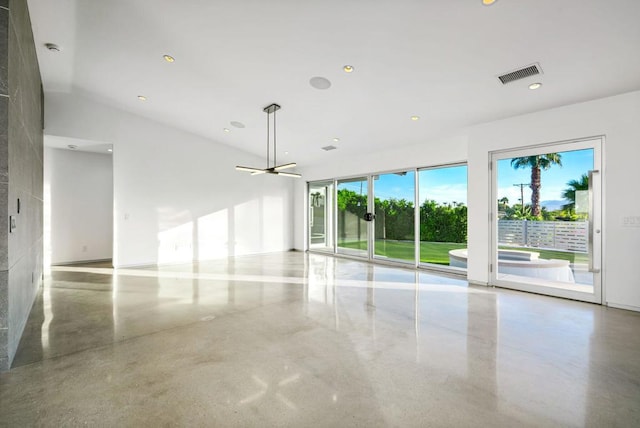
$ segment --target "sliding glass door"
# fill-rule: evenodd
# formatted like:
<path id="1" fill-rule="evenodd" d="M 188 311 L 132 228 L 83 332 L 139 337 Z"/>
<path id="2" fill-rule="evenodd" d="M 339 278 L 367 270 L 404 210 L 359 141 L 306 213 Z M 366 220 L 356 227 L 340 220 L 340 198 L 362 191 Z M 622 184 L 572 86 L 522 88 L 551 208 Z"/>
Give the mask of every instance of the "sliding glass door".
<path id="1" fill-rule="evenodd" d="M 375 211 L 374 230 L 374 258 L 415 263 L 415 171 L 403 171 L 399 172 L 377 175 L 373 175 L 373 187 Z"/>
<path id="2" fill-rule="evenodd" d="M 379 260 L 434 267 L 464 272 L 467 264 L 467 165 L 461 164 L 429 168 L 405 170 L 373 175 L 327 181 L 309 182 L 308 189 L 309 249 Z"/>
<path id="3" fill-rule="evenodd" d="M 457 269 L 467 269 L 467 165 L 453 165 L 418 170 L 419 184 L 419 218 L 420 264 Z"/>
<path id="4" fill-rule="evenodd" d="M 333 252 L 334 247 L 333 240 L 333 223 L 334 189 L 334 185 L 333 181 L 325 181 L 309 183 L 308 190 L 308 215 L 309 223 L 308 230 L 309 248 L 320 251 L 329 251 Z"/>
<path id="5" fill-rule="evenodd" d="M 369 257 L 369 250 L 370 222 L 365 219 L 365 214 L 369 213 L 369 181 L 367 177 L 350 178 L 337 181 L 337 205 L 336 209 L 337 217 L 337 252 L 342 254 L 353 255 L 363 257 Z"/>

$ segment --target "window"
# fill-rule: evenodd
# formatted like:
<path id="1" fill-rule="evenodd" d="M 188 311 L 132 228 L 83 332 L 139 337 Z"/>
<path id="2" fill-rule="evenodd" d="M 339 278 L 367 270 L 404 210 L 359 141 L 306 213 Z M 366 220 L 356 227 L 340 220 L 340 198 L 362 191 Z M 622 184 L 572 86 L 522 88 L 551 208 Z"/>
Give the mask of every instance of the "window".
<path id="1" fill-rule="evenodd" d="M 420 253 L 420 263 L 461 268 L 466 268 L 467 226 L 467 165 L 462 165 L 451 166 L 423 169 L 419 171 Z M 456 254 L 464 255 L 464 262 L 460 261 Z"/>

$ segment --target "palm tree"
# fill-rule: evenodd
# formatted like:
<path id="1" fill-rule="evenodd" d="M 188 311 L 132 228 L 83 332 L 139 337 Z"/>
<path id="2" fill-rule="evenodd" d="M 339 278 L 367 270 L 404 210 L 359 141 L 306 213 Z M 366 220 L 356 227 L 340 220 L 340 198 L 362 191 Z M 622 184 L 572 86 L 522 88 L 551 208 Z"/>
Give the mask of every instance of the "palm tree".
<path id="1" fill-rule="evenodd" d="M 521 157 L 511 159 L 511 166 L 516 169 L 525 168 L 531 168 L 531 176 L 530 187 L 532 191 L 531 200 L 531 215 L 535 217 L 539 217 L 541 212 L 540 207 L 541 170 L 547 170 L 555 164 L 562 166 L 561 155 L 557 153 L 549 153 L 549 154 Z"/>
<path id="2" fill-rule="evenodd" d="M 588 190 L 589 186 L 589 178 L 587 174 L 582 174 L 579 180 L 571 180 L 566 183 L 568 187 L 562 191 L 562 197 L 570 202 L 567 204 L 563 205 L 563 209 L 571 212 L 575 211 L 576 191 L 583 191 Z"/>

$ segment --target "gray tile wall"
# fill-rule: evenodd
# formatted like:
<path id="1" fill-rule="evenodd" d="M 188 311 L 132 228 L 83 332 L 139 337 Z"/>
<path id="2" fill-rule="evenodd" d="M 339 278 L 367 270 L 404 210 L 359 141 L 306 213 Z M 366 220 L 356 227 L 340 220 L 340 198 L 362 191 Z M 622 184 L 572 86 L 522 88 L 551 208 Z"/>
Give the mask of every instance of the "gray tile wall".
<path id="1" fill-rule="evenodd" d="M 0 222 L 2 226 L 0 234 L 0 370 L 9 369 L 42 278 L 43 240 L 43 150 L 41 80 L 26 0 L 0 1 L 0 86 L 0 183 Z M 15 216 L 17 228 L 9 233 L 9 216 Z M 20 202 L 20 212 L 18 212 L 18 198 Z"/>
<path id="2" fill-rule="evenodd" d="M 9 103 L 8 94 L 8 70 L 9 12 L 6 8 L 9 2 L 3 1 L 0 5 L 0 370 L 7 369 L 9 365 L 8 342 L 8 208 L 8 107 Z"/>

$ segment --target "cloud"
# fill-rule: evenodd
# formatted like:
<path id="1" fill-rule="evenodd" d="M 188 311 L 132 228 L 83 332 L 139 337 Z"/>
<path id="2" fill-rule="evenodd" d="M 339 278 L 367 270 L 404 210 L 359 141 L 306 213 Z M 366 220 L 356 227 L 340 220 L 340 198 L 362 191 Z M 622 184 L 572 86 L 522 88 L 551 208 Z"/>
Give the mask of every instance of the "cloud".
<path id="1" fill-rule="evenodd" d="M 420 196 L 422 202 L 426 199 L 433 200 L 439 203 L 444 203 L 459 202 L 467 204 L 467 185 L 463 183 L 458 184 L 422 187 L 420 190 Z"/>

